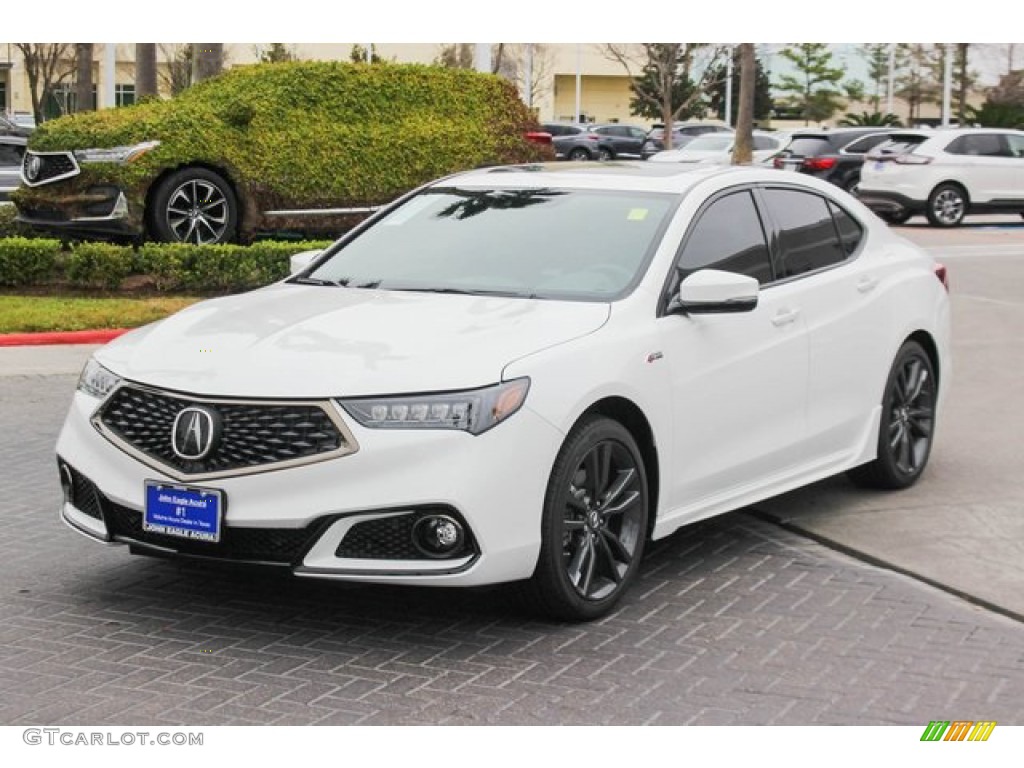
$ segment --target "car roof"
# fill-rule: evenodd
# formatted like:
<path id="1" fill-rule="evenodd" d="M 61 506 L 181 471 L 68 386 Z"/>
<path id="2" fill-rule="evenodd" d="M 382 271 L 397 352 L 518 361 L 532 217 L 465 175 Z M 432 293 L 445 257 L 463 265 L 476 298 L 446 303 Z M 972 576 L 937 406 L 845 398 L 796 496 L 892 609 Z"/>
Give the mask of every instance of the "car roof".
<path id="1" fill-rule="evenodd" d="M 552 163 L 484 168 L 457 174 L 435 182 L 434 186 L 462 186 L 476 188 L 567 188 L 671 193 L 680 194 L 705 181 L 719 177 L 727 177 L 736 184 L 760 182 L 776 182 L 780 181 L 778 171 L 754 166 L 694 166 L 672 163 L 651 163 L 639 161 L 611 161 L 599 163 L 582 163 L 578 164 Z M 816 188 L 812 177 L 785 180 Z"/>

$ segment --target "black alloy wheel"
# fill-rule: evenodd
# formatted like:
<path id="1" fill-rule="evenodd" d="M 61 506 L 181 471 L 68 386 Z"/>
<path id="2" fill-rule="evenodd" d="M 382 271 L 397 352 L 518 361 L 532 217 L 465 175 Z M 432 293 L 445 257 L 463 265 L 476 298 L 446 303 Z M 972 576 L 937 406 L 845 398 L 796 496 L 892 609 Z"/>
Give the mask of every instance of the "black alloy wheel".
<path id="1" fill-rule="evenodd" d="M 887 381 L 882 407 L 882 412 L 876 460 L 851 470 L 849 475 L 854 482 L 869 487 L 888 489 L 899 489 L 908 487 L 916 481 L 924 470 L 929 457 L 934 435 L 937 386 L 933 365 L 923 347 L 915 341 L 908 341 L 902 347 L 895 360 Z"/>
<path id="2" fill-rule="evenodd" d="M 606 161 L 614 159 L 614 153 L 608 148 L 604 147 L 600 147 L 599 152 L 598 159 L 602 161 Z"/>
<path id="3" fill-rule="evenodd" d="M 576 147 L 568 154 L 568 159 L 574 161 L 587 161 L 591 159 L 591 155 L 589 151 L 582 147 Z"/>
<path id="4" fill-rule="evenodd" d="M 236 239 L 238 222 L 238 203 L 230 184 L 218 174 L 205 168 L 194 167 L 182 169 L 164 178 L 152 195 L 149 214 L 151 233 L 155 239 L 165 242 L 178 242 L 203 245 L 231 242 Z"/>
<path id="5" fill-rule="evenodd" d="M 542 546 L 536 570 L 526 589 L 531 603 L 544 614 L 560 619 L 579 621 L 595 619 L 609 612 L 635 578 L 646 540 L 649 501 L 646 474 L 641 455 L 632 436 L 621 424 L 605 417 L 591 416 L 581 421 L 570 434 L 556 459 L 547 489 L 542 527 Z"/>

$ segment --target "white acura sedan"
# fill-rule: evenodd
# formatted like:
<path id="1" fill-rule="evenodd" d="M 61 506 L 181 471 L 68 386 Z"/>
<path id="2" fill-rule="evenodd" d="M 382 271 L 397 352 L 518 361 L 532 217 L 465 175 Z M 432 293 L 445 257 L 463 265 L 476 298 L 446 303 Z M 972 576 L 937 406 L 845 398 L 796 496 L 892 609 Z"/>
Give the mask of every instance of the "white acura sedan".
<path id="1" fill-rule="evenodd" d="M 893 489 L 912 485 L 925 469 L 949 372 L 949 309 L 944 270 L 842 191 L 817 179 L 752 168 L 689 168 L 669 163 L 488 168 L 442 179 L 391 204 L 277 285 L 201 303 L 104 346 L 86 366 L 57 446 L 65 522 L 96 540 L 129 544 L 132 551 L 266 564 L 306 577 L 438 586 L 519 582 L 539 610 L 556 617 L 585 621 L 609 612 L 635 578 L 646 543 L 680 527 L 847 470 L 856 482 Z"/>

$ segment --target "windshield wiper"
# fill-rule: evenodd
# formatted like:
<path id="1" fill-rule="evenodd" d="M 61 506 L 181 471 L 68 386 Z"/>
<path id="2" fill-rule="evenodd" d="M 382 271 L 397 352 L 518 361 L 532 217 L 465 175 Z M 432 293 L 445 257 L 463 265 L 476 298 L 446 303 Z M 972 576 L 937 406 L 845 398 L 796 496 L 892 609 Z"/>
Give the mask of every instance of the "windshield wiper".
<path id="1" fill-rule="evenodd" d="M 461 295 L 525 298 L 534 299 L 539 297 L 535 294 L 528 294 L 520 292 L 508 290 L 465 289 L 450 287 L 395 287 L 388 290 Z"/>
<path id="2" fill-rule="evenodd" d="M 329 280 L 308 276 L 294 277 L 290 282 L 301 284 L 338 287 L 346 287 L 352 278 L 343 278 L 336 280 Z"/>

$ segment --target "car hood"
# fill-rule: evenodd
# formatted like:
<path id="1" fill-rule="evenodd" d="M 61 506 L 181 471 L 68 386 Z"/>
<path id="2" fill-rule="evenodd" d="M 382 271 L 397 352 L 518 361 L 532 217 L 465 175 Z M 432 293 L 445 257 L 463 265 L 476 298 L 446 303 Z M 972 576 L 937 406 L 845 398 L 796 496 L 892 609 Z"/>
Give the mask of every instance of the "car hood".
<path id="1" fill-rule="evenodd" d="M 280 284 L 254 292 L 202 302 L 159 322 L 128 333 L 96 352 L 97 361 L 121 377 L 158 387 L 200 394 L 254 397 L 327 397 L 452 390 L 482 386 L 500 381 L 503 368 L 515 359 L 593 332 L 605 324 L 611 307 L 607 304 L 372 290 Z"/>

